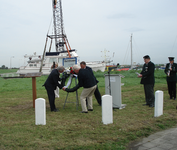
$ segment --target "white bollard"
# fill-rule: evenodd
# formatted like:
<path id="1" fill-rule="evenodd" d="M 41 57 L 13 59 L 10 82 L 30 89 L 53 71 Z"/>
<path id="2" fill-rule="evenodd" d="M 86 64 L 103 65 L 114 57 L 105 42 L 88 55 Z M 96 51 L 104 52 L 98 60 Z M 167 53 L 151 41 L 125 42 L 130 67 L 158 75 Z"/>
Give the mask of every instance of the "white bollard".
<path id="1" fill-rule="evenodd" d="M 102 98 L 102 120 L 103 124 L 109 124 L 113 123 L 113 111 L 112 108 L 113 110 L 112 105 L 112 96 L 108 95 L 103 95 Z"/>
<path id="2" fill-rule="evenodd" d="M 46 106 L 45 99 L 41 98 L 39 98 L 35 100 L 35 124 L 38 125 L 46 125 Z"/>
<path id="3" fill-rule="evenodd" d="M 162 115 L 163 115 L 163 91 L 158 90 L 158 91 L 155 92 L 155 104 L 154 117 L 158 117 Z"/>

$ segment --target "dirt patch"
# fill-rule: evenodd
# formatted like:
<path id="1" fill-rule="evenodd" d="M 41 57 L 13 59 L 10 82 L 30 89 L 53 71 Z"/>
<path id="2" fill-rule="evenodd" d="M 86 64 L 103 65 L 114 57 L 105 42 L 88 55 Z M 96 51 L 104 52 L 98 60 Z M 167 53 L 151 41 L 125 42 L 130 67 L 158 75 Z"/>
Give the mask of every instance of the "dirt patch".
<path id="1" fill-rule="evenodd" d="M 12 106 L 9 108 L 13 110 L 17 110 L 30 109 L 32 106 L 33 108 L 33 106 L 32 102 L 25 102 L 25 103 L 14 106 Z"/>
<path id="2" fill-rule="evenodd" d="M 126 148 L 126 150 L 137 150 L 139 146 L 140 145 L 136 145 L 142 141 L 142 139 L 138 139 L 130 143 L 129 144 Z"/>
<path id="3" fill-rule="evenodd" d="M 32 101 L 30 102 L 25 102 L 22 104 L 17 105 L 9 107 L 8 108 L 12 110 L 18 111 L 18 110 L 22 111 L 20 110 L 25 110 L 33 108 L 33 102 Z M 49 104 L 46 104 L 46 107 L 49 108 L 50 107 Z"/>

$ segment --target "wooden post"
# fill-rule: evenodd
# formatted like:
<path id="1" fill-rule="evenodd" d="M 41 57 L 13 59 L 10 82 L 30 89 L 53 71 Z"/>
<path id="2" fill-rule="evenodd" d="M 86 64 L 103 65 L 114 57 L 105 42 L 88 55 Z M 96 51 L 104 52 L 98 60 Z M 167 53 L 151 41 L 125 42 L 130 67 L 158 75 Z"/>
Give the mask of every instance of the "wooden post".
<path id="1" fill-rule="evenodd" d="M 36 77 L 40 77 L 42 74 L 42 72 L 37 72 L 33 73 L 29 73 L 25 74 L 24 78 L 25 77 L 26 78 L 30 78 L 31 76 L 32 80 L 32 85 L 33 99 L 33 108 L 35 108 L 35 101 L 37 97 L 36 90 Z"/>
<path id="2" fill-rule="evenodd" d="M 35 99 L 37 98 L 36 89 L 36 77 L 32 77 L 32 84 L 33 98 L 33 108 L 35 108 Z"/>

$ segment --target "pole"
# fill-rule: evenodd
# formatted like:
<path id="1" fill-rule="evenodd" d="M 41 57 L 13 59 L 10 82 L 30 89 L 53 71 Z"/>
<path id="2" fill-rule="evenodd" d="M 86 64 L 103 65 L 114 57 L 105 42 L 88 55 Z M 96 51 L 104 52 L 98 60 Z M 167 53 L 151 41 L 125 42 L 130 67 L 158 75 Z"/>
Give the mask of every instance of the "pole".
<path id="1" fill-rule="evenodd" d="M 130 39 L 131 45 L 131 70 L 133 68 L 133 64 L 132 55 L 132 33 L 131 36 L 131 41 Z"/>
<path id="2" fill-rule="evenodd" d="M 36 89 L 36 77 L 32 77 L 32 84 L 33 98 L 33 108 L 35 108 L 35 99 L 37 98 Z"/>
<path id="3" fill-rule="evenodd" d="M 48 35 L 46 38 L 46 41 L 43 54 L 41 62 L 41 64 L 39 72 L 42 72 L 42 69 L 44 57 L 46 49 L 48 39 Z"/>
<path id="4" fill-rule="evenodd" d="M 52 42 L 52 38 L 51 41 L 49 49 L 49 52 L 51 52 Z"/>

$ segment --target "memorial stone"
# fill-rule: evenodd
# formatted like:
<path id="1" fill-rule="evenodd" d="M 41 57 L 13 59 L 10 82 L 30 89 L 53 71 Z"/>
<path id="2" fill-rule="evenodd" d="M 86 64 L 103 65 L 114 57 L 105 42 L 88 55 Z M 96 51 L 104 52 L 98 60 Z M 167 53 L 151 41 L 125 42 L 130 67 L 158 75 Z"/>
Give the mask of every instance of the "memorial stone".
<path id="1" fill-rule="evenodd" d="M 46 125 L 46 106 L 45 99 L 41 98 L 39 98 L 35 100 L 35 124 L 38 125 Z"/>
<path id="2" fill-rule="evenodd" d="M 113 115 L 112 100 L 112 96 L 108 95 L 103 95 L 102 98 L 102 120 L 103 124 L 109 124 L 113 123 Z"/>
<path id="3" fill-rule="evenodd" d="M 155 104 L 154 117 L 158 117 L 162 115 L 163 115 L 163 91 L 158 90 L 158 91 L 155 92 Z"/>

